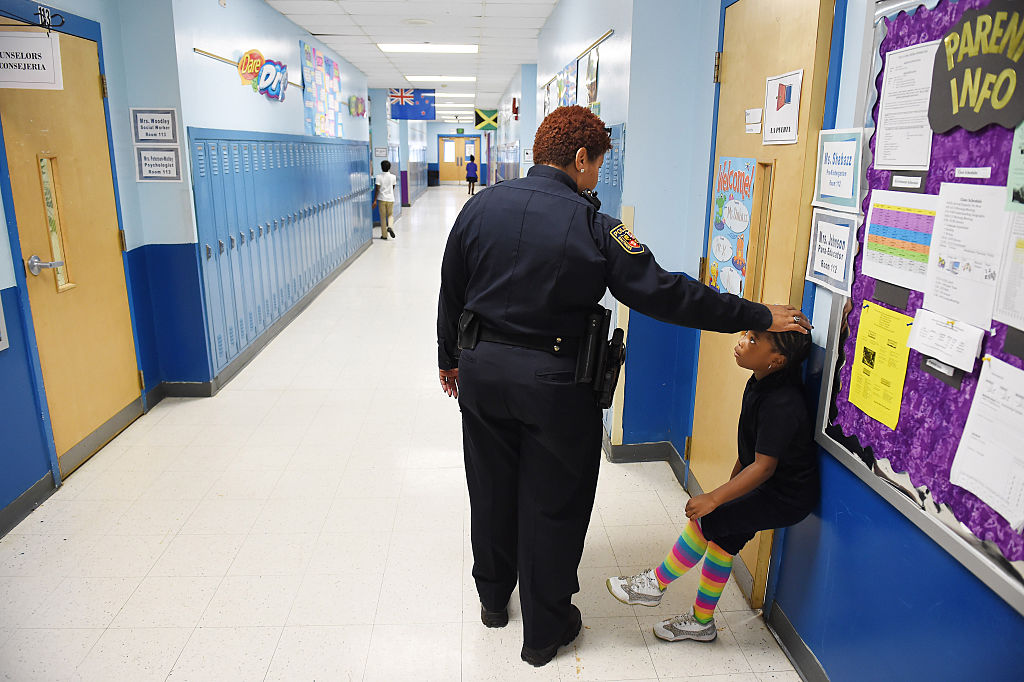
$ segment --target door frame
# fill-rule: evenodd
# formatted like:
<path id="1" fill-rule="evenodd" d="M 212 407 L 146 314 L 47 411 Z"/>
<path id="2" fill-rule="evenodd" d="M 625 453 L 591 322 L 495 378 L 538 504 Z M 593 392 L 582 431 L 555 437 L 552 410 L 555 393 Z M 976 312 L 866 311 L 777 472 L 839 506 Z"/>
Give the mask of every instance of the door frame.
<path id="1" fill-rule="evenodd" d="M 24 269 L 21 265 L 24 259 L 19 237 L 2 124 L 0 120 L 0 182 L 15 279 L 15 285 L 22 329 L 27 347 L 27 353 L 36 409 L 40 415 L 49 464 L 55 487 L 61 487 L 62 480 L 45 389 Z M 47 5 L 26 0 L 0 0 L 0 10 L 38 28 L 38 23 L 32 24 L 32 18 L 40 8 L 49 9 L 52 15 L 62 17 L 64 22 L 55 32 L 89 40 L 97 44 L 99 74 L 106 75 L 100 23 Z M 103 97 L 105 124 L 118 230 L 123 234 L 124 228 L 112 136 L 109 97 Z M 131 284 L 131 272 L 126 251 L 122 250 L 121 255 L 136 359 L 137 371 L 141 371 L 141 356 L 134 301 Z M 147 411 L 145 386 L 140 388 L 143 410 Z"/>
<path id="2" fill-rule="evenodd" d="M 473 155 L 477 156 L 478 178 L 481 176 L 483 164 L 480 159 L 480 150 L 482 143 L 482 133 L 470 134 L 444 133 L 438 132 L 437 137 L 438 167 L 442 161 L 443 153 L 442 140 L 445 138 L 476 138 L 477 142 L 477 152 Z"/>
<path id="3" fill-rule="evenodd" d="M 848 0 L 835 0 L 822 126 L 823 131 L 835 127 L 840 90 L 840 84 L 845 36 Z M 708 173 L 705 220 L 702 229 L 702 256 L 707 259 L 709 244 L 707 227 L 710 223 L 716 166 L 717 142 L 717 126 L 719 113 L 720 83 L 714 83 L 714 91 L 711 132 L 711 144 Z M 786 529 L 782 528 L 774 532 L 763 611 L 768 614 L 773 606 Z M 816 286 L 805 280 L 801 305 L 802 312 L 810 320 L 813 316 Z M 726 9 L 742 0 L 721 0 L 717 52 L 723 52 Z M 700 343 L 699 336 L 702 332 L 698 330 L 698 337 L 692 356 L 692 381 L 696 386 Z M 690 486 L 690 462 L 684 459 L 684 487 Z M 820 376 L 810 376 L 805 367 L 805 379 L 815 383 L 820 382 Z M 694 426 L 690 423 L 690 434 Z"/>

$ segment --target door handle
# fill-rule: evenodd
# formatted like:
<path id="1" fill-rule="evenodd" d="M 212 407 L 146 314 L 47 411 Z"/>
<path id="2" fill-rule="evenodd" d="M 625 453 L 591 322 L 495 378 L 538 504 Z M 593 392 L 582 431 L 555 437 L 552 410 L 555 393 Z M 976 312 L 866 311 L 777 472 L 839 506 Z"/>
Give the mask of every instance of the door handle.
<path id="1" fill-rule="evenodd" d="M 30 273 L 35 276 L 39 275 L 42 269 L 53 269 L 61 267 L 64 265 L 64 261 L 59 261 L 47 262 L 43 261 L 36 255 L 32 255 L 27 262 L 27 266 Z"/>

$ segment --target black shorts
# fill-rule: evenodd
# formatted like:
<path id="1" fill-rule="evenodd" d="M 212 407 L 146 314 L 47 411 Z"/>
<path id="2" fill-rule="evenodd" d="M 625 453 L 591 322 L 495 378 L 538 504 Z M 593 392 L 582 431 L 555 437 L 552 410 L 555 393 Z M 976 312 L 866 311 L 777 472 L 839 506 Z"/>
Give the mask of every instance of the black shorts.
<path id="1" fill-rule="evenodd" d="M 737 554 L 754 536 L 757 531 L 786 527 L 793 525 L 804 519 L 811 511 L 807 509 L 801 509 L 785 504 L 762 489 L 758 488 L 744 496 L 720 506 L 699 520 L 705 539 L 713 542 L 731 555 Z"/>
<path id="2" fill-rule="evenodd" d="M 475 182 L 477 181 L 477 177 L 475 176 L 467 176 L 466 180 L 470 182 Z"/>

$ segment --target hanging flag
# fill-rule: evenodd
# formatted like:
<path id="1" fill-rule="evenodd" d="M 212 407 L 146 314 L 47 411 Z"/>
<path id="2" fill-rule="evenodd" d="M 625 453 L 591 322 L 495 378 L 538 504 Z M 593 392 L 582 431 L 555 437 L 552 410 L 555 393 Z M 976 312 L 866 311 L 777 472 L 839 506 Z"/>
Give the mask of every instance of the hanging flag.
<path id="1" fill-rule="evenodd" d="M 391 107 L 391 119 L 424 120 L 435 120 L 434 89 L 388 89 L 388 101 Z"/>
<path id="2" fill-rule="evenodd" d="M 497 130 L 497 110 L 491 110 L 475 109 L 475 129 L 480 130 Z"/>

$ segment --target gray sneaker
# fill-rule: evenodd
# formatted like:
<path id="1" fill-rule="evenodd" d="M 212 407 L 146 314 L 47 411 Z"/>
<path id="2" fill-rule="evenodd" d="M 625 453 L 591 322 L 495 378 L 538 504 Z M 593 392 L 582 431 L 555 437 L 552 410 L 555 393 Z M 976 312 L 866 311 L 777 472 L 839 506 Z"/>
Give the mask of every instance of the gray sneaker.
<path id="1" fill-rule="evenodd" d="M 659 606 L 664 591 L 659 586 L 654 569 L 649 569 L 633 576 L 621 576 L 608 578 L 606 584 L 609 591 L 615 598 L 624 603 L 631 605 L 641 605 L 651 607 Z"/>
<path id="2" fill-rule="evenodd" d="M 654 626 L 653 631 L 658 638 L 667 641 L 679 641 L 689 639 L 706 642 L 713 641 L 717 636 L 717 630 L 714 619 L 705 624 L 697 621 L 692 612 L 683 614 L 661 622 Z"/>

